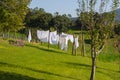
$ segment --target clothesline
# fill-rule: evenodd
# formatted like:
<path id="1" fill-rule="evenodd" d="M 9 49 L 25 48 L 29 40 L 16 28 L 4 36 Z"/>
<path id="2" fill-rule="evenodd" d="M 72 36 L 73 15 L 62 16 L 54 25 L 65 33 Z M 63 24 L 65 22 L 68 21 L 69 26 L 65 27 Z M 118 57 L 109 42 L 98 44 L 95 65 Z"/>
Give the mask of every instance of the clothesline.
<path id="1" fill-rule="evenodd" d="M 51 44 L 58 44 L 59 42 L 61 50 L 67 50 L 68 46 L 68 41 L 70 40 L 72 43 L 75 42 L 74 46 L 76 50 L 79 46 L 78 37 L 74 38 L 73 35 L 69 34 L 66 34 L 62 32 L 59 36 L 57 33 L 57 31 L 51 32 L 48 30 L 47 31 L 41 30 L 37 30 L 37 38 L 42 42 L 49 42 Z M 31 31 L 29 30 L 28 42 L 30 42 L 32 38 L 31 35 Z"/>

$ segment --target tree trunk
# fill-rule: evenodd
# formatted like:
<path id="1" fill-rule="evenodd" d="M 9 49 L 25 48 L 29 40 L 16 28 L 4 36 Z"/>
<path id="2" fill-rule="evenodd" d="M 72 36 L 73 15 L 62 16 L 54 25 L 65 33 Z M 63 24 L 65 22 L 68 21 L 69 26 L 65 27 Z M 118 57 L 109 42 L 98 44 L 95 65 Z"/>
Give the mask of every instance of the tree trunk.
<path id="1" fill-rule="evenodd" d="M 10 31 L 8 31 L 7 36 L 8 40 L 10 37 Z"/>
<path id="2" fill-rule="evenodd" d="M 5 39 L 5 30 L 3 30 L 2 33 L 2 38 Z"/>
<path id="3" fill-rule="evenodd" d="M 5 33 L 3 31 L 2 36 L 3 40 L 5 37 Z"/>
<path id="4" fill-rule="evenodd" d="M 15 30 L 14 35 L 14 39 L 17 39 L 17 35 Z"/>
<path id="5" fill-rule="evenodd" d="M 75 38 L 73 34 L 73 38 L 74 40 L 72 46 L 72 55 L 74 55 L 75 45 Z"/>
<path id="6" fill-rule="evenodd" d="M 96 66 L 96 57 L 92 57 L 92 64 L 91 75 L 90 80 L 95 80 L 95 76 Z"/>
<path id="7" fill-rule="evenodd" d="M 60 42 L 58 40 L 58 50 L 60 47 Z M 59 37 L 60 40 L 60 33 L 58 33 Z"/>
<path id="8" fill-rule="evenodd" d="M 81 45 L 82 49 L 81 52 L 82 56 L 85 56 L 85 45 L 84 40 L 84 36 L 83 31 L 81 35 L 82 35 L 82 47 Z"/>
<path id="9" fill-rule="evenodd" d="M 83 29 L 84 25 L 82 21 L 81 24 L 82 22 L 81 31 L 81 55 L 84 56 L 85 56 L 85 49 L 84 38 Z"/>
<path id="10" fill-rule="evenodd" d="M 95 76 L 96 66 L 96 48 L 95 44 L 94 35 L 93 28 L 90 29 L 92 30 L 91 37 L 91 52 L 92 64 L 91 75 L 90 80 L 95 80 Z"/>

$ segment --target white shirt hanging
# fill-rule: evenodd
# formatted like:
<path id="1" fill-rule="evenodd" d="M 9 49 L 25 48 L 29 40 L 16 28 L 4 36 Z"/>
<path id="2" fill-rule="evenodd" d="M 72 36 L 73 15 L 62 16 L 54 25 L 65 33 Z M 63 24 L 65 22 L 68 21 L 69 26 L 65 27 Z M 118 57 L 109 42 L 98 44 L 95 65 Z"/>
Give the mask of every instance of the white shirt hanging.
<path id="1" fill-rule="evenodd" d="M 75 48 L 76 50 L 79 46 L 78 35 L 75 39 Z"/>
<path id="2" fill-rule="evenodd" d="M 62 35 L 61 33 L 60 38 L 60 40 L 59 41 L 61 50 L 67 50 L 68 44 L 68 36 L 66 35 Z"/>
<path id="3" fill-rule="evenodd" d="M 49 36 L 50 39 L 49 40 L 50 44 L 58 44 L 59 39 L 59 35 L 57 35 L 57 31 L 53 31 L 55 32 L 50 32 L 50 38 Z"/>

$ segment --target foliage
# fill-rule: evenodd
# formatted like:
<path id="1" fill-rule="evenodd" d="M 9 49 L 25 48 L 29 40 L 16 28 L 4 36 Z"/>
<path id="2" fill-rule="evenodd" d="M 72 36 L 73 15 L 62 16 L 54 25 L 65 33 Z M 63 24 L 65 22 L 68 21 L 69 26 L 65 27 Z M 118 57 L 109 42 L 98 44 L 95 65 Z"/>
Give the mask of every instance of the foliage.
<path id="1" fill-rule="evenodd" d="M 31 0 L 24 0 L 26 1 L 22 0 L 0 0 L 0 27 L 2 28 L 0 28 L 3 32 L 10 31 L 16 31 L 22 28 L 23 28 L 24 24 L 23 21 L 28 10 L 27 4 L 28 5 L 29 4 Z"/>
<path id="2" fill-rule="evenodd" d="M 57 11 L 54 15 L 54 16 L 50 13 L 45 12 L 43 8 L 33 8 L 35 9 L 30 9 L 25 19 L 26 27 L 41 29 L 46 30 L 50 29 L 51 27 L 55 29 L 53 30 L 57 30 L 59 32 L 63 32 L 61 31 L 66 32 L 71 26 L 75 25 L 74 24 L 72 20 L 69 19 L 71 19 L 71 15 L 70 14 L 66 15 L 67 14 L 59 15 L 59 14 Z"/>
<path id="3" fill-rule="evenodd" d="M 38 28 L 40 28 L 44 30 L 49 30 L 50 28 L 50 23 L 52 19 L 52 14 L 48 13 L 44 13 L 46 14 L 43 14 L 37 17 L 39 18 L 36 19 L 36 23 L 38 23 Z"/>
<path id="4" fill-rule="evenodd" d="M 62 32 L 66 32 L 70 26 L 70 20 L 67 16 L 63 15 L 60 15 L 56 16 L 52 19 L 51 24 L 52 25 L 54 26 L 56 30 L 60 33 Z"/>
<path id="5" fill-rule="evenodd" d="M 25 23 L 26 27 L 37 28 L 39 26 L 39 22 L 38 24 L 36 20 L 38 17 L 39 16 L 45 13 L 46 13 L 43 8 L 39 8 L 37 7 L 33 9 L 29 9 L 29 11 L 26 16 L 25 19 L 25 21 L 26 25 Z"/>
<path id="6" fill-rule="evenodd" d="M 114 30 L 117 35 L 120 35 L 120 24 L 118 22 L 115 26 Z"/>

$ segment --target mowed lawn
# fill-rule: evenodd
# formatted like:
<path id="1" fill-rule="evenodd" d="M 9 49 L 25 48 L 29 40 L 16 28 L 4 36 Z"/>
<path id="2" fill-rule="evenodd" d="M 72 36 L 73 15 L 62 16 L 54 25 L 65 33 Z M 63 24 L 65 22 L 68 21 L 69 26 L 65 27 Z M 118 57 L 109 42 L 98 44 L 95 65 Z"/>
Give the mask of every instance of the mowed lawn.
<path id="1" fill-rule="evenodd" d="M 48 48 L 39 44 L 29 44 L 27 43 L 24 47 L 9 45 L 7 41 L 2 41 L 4 40 L 0 39 L 0 80 L 89 80 L 91 71 L 91 58 L 89 57 L 85 57 L 79 56 L 81 55 L 75 56 L 71 55 L 71 53 L 57 49 L 53 48 Z M 115 62 L 105 62 L 97 60 L 96 79 L 97 80 L 120 80 L 120 76 L 119 67 L 117 63 Z"/>

